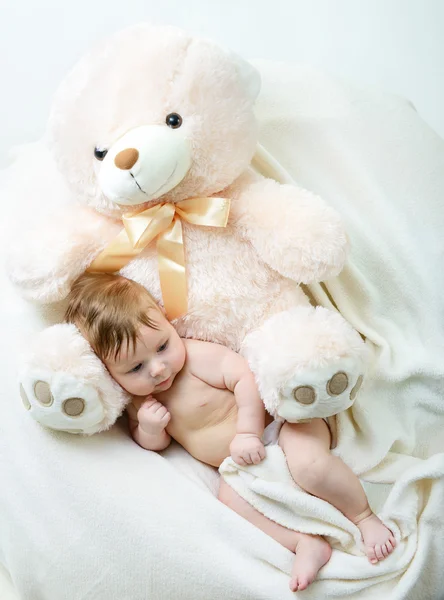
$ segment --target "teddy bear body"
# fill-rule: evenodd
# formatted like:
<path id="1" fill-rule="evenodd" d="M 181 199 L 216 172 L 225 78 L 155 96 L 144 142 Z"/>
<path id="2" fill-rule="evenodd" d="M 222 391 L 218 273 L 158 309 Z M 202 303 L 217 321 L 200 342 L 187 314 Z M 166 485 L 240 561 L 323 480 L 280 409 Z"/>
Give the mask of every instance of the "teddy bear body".
<path id="1" fill-rule="evenodd" d="M 253 104 L 259 90 L 259 76 L 251 66 L 207 41 L 193 38 L 176 29 L 141 26 L 121 32 L 80 62 L 60 88 L 52 110 L 47 136 L 54 160 L 72 195 L 51 218 L 35 224 L 11 251 L 8 273 L 26 297 L 44 304 L 64 299 L 74 281 L 122 230 L 122 218 L 127 213 L 201 197 L 223 197 L 232 203 L 225 228 L 181 222 L 187 282 L 187 311 L 173 322 L 181 335 L 228 345 L 247 356 L 268 410 L 276 416 L 292 420 L 333 415 L 351 405 L 363 365 L 363 344 L 359 335 L 336 313 L 311 306 L 300 285 L 336 276 L 346 259 L 347 241 L 339 216 L 321 199 L 297 186 L 281 185 L 254 172 L 250 165 L 257 143 Z M 22 398 L 36 419 L 52 428 L 91 433 L 108 428 L 130 399 L 112 380 L 79 332 L 73 326 L 57 325 L 38 335 L 22 370 Z M 152 241 L 120 270 L 121 274 L 142 284 L 162 303 L 156 240 Z M 36 201 L 44 202 L 36 189 Z"/>
<path id="2" fill-rule="evenodd" d="M 308 305 L 308 299 L 297 283 L 274 270 L 259 256 L 257 251 L 244 233 L 240 221 L 243 215 L 241 193 L 247 182 L 261 179 L 251 172 L 242 176 L 238 182 L 221 192 L 231 199 L 230 217 L 226 228 L 199 227 L 183 223 L 183 229 L 188 287 L 188 313 L 175 321 L 175 326 L 181 336 L 222 343 L 239 352 L 246 334 L 261 325 L 272 314 L 300 305 Z M 161 305 L 162 299 L 159 277 L 157 252 L 154 242 L 139 256 L 121 270 L 121 274 L 142 284 L 149 290 Z"/>

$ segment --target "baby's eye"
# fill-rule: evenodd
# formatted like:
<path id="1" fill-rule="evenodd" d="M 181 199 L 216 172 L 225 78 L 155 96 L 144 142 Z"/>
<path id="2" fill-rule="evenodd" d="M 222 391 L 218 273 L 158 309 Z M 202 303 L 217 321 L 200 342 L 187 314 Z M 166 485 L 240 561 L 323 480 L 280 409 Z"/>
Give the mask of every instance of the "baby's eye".
<path id="1" fill-rule="evenodd" d="M 157 352 L 163 352 L 168 346 L 168 341 L 167 341 L 164 343 L 159 347 L 158 346 Z"/>
<path id="2" fill-rule="evenodd" d="M 131 373 L 135 373 L 139 371 L 142 367 L 142 363 L 137 364 L 134 368 L 129 371 Z"/>

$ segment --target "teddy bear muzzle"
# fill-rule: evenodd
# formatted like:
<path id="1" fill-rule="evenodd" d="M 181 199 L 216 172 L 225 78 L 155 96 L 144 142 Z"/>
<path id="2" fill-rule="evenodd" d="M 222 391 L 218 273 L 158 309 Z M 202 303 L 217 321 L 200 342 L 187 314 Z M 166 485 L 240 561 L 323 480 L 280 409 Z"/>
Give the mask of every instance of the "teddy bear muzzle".
<path id="1" fill-rule="evenodd" d="M 103 194 L 110 200 L 119 205 L 126 206 L 135 206 L 158 198 L 175 188 L 186 176 L 191 166 L 191 147 L 183 128 L 174 129 L 165 125 L 148 125 L 138 127 L 130 130 L 109 147 L 105 157 L 99 166 L 98 182 Z"/>

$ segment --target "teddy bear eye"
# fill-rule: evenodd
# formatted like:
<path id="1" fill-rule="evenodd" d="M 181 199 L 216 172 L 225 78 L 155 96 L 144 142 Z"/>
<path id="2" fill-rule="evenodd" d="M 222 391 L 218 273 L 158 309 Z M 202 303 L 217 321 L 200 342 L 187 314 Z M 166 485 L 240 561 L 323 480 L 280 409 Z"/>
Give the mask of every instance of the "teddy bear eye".
<path id="1" fill-rule="evenodd" d="M 179 114 L 175 113 L 170 113 L 166 118 L 166 123 L 170 128 L 174 129 L 179 128 L 182 124 L 182 118 Z"/>
<path id="2" fill-rule="evenodd" d="M 103 161 L 108 151 L 107 149 L 101 149 L 97 147 L 95 147 L 94 151 L 94 155 L 97 160 L 102 161 Z"/>

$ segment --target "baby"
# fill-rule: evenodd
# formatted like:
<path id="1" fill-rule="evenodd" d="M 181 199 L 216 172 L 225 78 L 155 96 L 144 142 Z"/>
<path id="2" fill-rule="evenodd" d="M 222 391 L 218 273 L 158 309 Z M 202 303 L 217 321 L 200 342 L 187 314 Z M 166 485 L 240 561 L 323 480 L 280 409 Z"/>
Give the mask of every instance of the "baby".
<path id="1" fill-rule="evenodd" d="M 74 283 L 68 301 L 66 320 L 76 325 L 105 365 L 111 375 L 133 398 L 127 409 L 131 434 L 140 447 L 160 452 L 169 445 L 172 438 L 182 445 L 192 456 L 207 464 L 217 467 L 230 455 L 237 464 L 257 464 L 266 456 L 262 439 L 265 427 L 275 427 L 276 439 L 285 454 L 292 477 L 301 488 L 335 506 L 360 529 L 369 560 L 374 563 L 387 557 L 396 545 L 391 531 L 372 513 L 360 481 L 341 460 L 330 453 L 331 436 L 326 422 L 319 418 L 306 423 L 284 423 L 281 427 L 266 413 L 253 376 L 245 359 L 226 347 L 212 343 L 180 338 L 150 294 L 141 285 L 117 275 L 105 274 L 84 274 Z M 292 591 L 303 590 L 313 581 L 319 570 L 330 558 L 331 548 L 323 538 L 291 531 L 271 521 L 254 509 L 221 480 L 219 499 L 296 554 L 290 585 Z"/>

